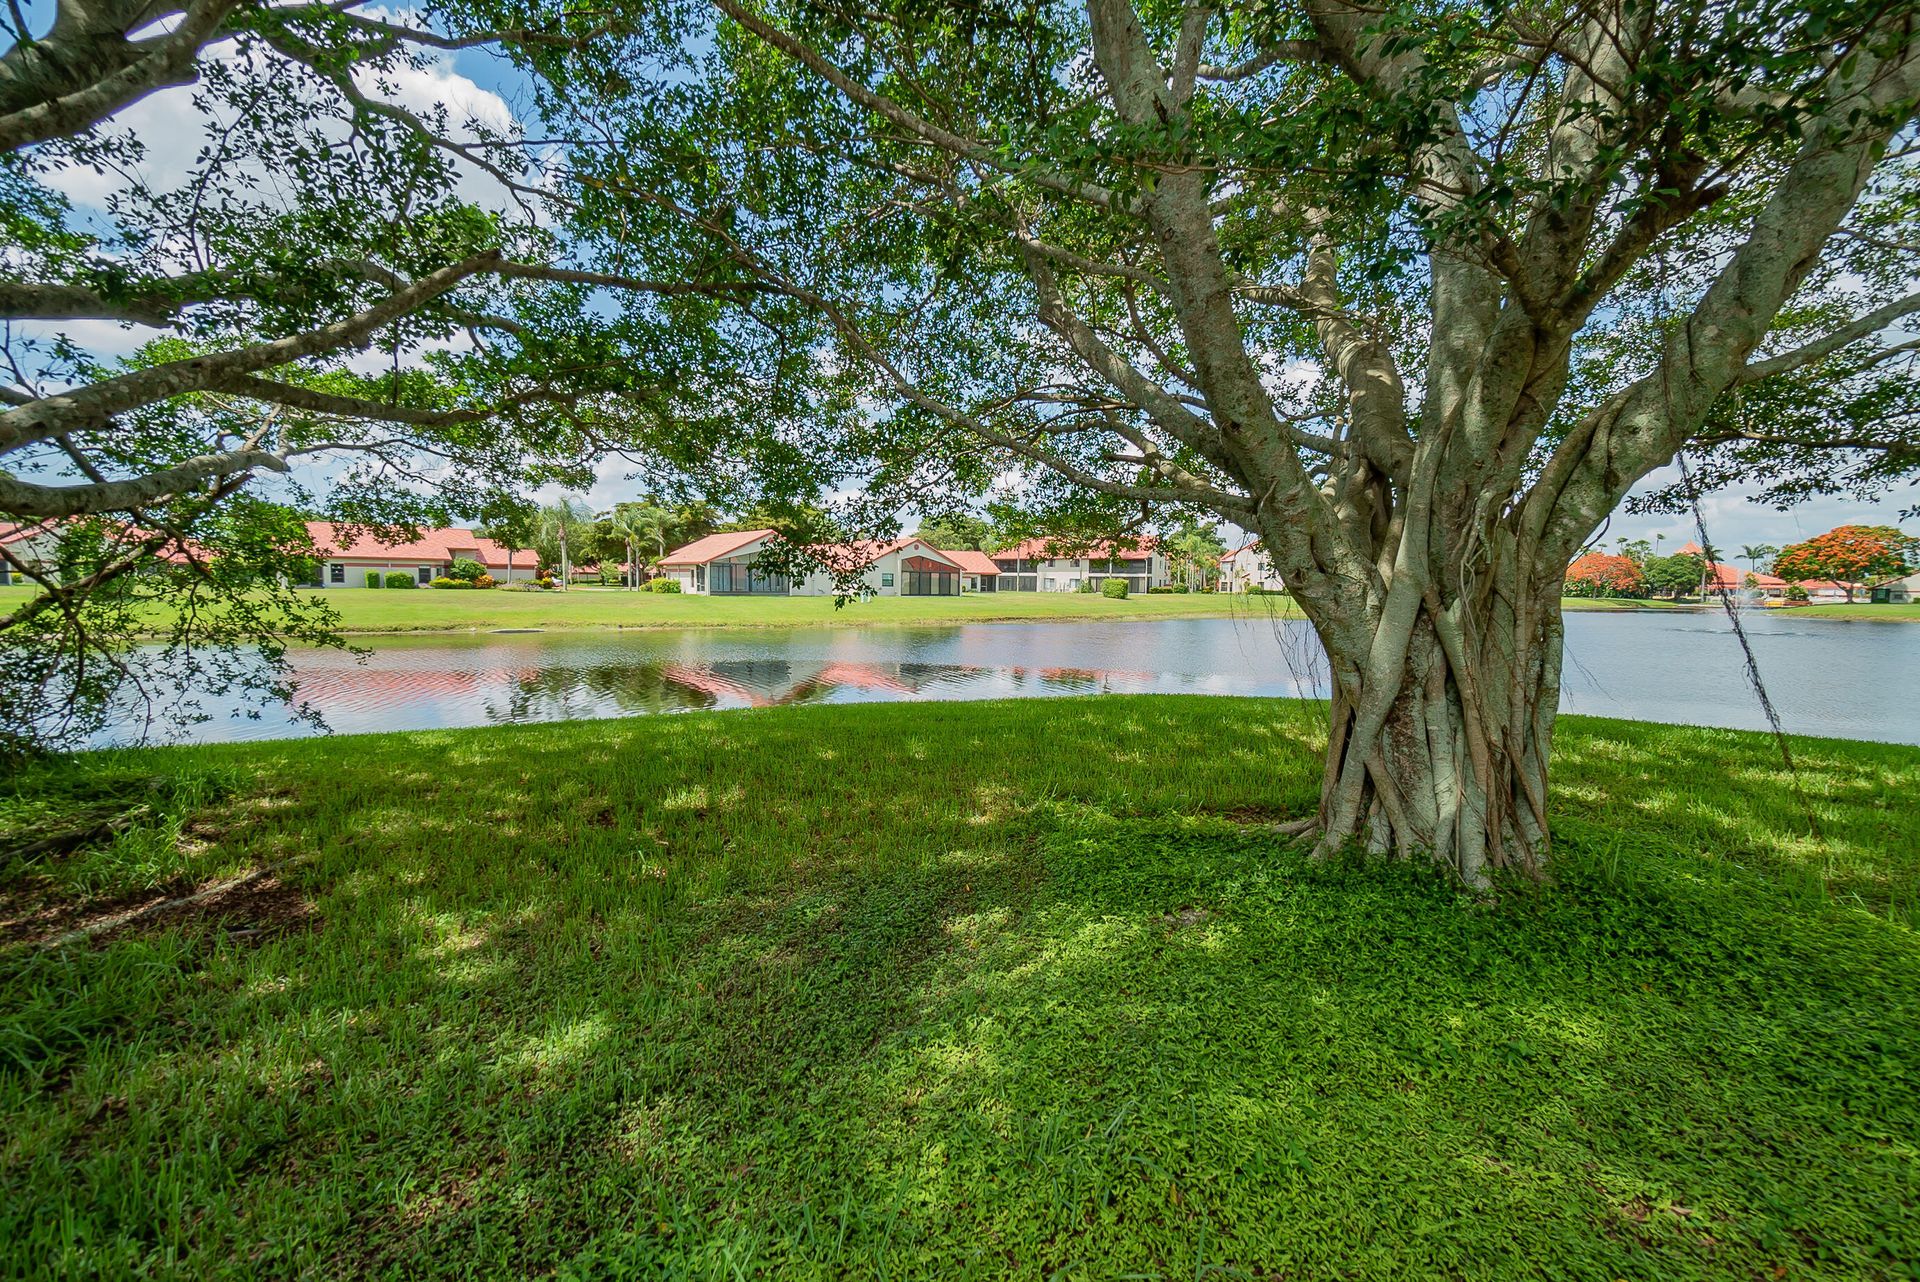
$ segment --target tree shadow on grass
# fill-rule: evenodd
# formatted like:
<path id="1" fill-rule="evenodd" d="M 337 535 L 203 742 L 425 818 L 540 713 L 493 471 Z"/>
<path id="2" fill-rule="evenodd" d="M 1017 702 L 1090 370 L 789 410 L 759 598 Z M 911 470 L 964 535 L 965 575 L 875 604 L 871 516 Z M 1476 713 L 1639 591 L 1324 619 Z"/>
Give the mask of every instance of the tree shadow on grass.
<path id="1" fill-rule="evenodd" d="M 1217 814 L 1312 804 L 1314 727 L 1257 702 L 1120 699 L 1071 704 L 814 710 L 259 748 L 231 754 L 299 799 L 236 840 L 261 857 L 304 848 L 325 931 L 244 950 L 165 937 L 89 953 L 53 992 L 120 1006 L 59 1084 L 4 1097 L 22 1125 L 5 1162 L 8 1241 L 76 1272 L 176 1259 L 190 1272 L 529 1273 L 562 1264 L 581 1275 L 1196 1275 L 1747 1275 L 1781 1265 L 1834 1277 L 1887 1270 L 1917 1244 L 1901 1192 L 1913 1179 L 1916 970 L 1909 932 L 1744 882 L 1674 878 L 1669 856 L 1572 854 L 1554 887 L 1478 904 L 1408 870 L 1316 868 Z"/>

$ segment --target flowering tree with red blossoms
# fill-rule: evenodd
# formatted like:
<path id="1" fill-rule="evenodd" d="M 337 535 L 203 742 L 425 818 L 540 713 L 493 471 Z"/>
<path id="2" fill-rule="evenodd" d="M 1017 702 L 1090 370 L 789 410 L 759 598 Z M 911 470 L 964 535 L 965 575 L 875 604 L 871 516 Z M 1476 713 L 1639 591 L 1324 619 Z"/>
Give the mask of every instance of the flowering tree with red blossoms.
<path id="1" fill-rule="evenodd" d="M 1783 549 L 1776 558 L 1774 572 L 1787 580 L 1828 579 L 1840 581 L 1850 602 L 1854 584 L 1907 572 L 1920 558 L 1920 540 L 1892 526 L 1845 525 Z"/>
<path id="2" fill-rule="evenodd" d="M 1594 552 L 1579 557 L 1568 569 L 1566 581 L 1566 595 L 1577 597 L 1634 597 L 1646 595 L 1648 585 L 1641 567 L 1627 556 Z"/>

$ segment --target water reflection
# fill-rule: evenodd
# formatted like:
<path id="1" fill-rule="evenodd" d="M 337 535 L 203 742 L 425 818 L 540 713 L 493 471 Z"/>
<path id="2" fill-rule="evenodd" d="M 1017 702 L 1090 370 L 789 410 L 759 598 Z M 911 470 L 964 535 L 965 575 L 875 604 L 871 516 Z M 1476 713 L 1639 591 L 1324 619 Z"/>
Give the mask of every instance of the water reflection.
<path id="1" fill-rule="evenodd" d="M 1254 617 L 1141 622 L 1044 623 L 902 628 L 455 635 L 370 640 L 366 662 L 329 650 L 297 653 L 300 693 L 340 732 L 464 726 L 800 704 L 1151 692 L 1325 697 L 1325 663 L 1309 629 L 1297 622 Z M 1714 615 L 1572 615 L 1562 707 L 1574 711 L 1751 728 L 1762 724 L 1724 620 Z M 1772 693 L 1791 731 L 1920 742 L 1920 702 L 1911 698 L 1920 666 L 1920 626 L 1836 624 L 1749 613 L 1748 626 Z M 256 721 L 225 715 L 192 729 L 188 737 L 203 740 L 286 736 L 304 732 L 270 708 Z"/>

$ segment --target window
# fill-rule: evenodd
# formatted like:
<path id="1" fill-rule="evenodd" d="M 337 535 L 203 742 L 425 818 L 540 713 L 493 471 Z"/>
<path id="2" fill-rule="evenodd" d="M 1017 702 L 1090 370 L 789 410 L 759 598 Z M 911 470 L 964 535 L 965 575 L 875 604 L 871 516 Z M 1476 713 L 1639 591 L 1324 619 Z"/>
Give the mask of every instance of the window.
<path id="1" fill-rule="evenodd" d="M 709 575 L 710 591 L 715 594 L 765 594 L 786 595 L 790 587 L 788 578 L 783 575 L 763 573 L 747 563 L 722 561 L 712 564 Z"/>
<path id="2" fill-rule="evenodd" d="M 959 595 L 959 574 L 951 572 L 910 571 L 903 573 L 902 595 Z M 893 577 L 887 574 L 883 579 L 889 580 Z"/>
<path id="3" fill-rule="evenodd" d="M 329 566 L 329 581 L 333 584 L 345 584 L 345 566 L 336 562 Z"/>
<path id="4" fill-rule="evenodd" d="M 418 568 L 417 580 L 420 584 L 425 585 L 430 584 L 434 576 L 432 568 L 427 566 L 422 566 Z"/>
<path id="5" fill-rule="evenodd" d="M 882 587 L 893 587 L 895 584 L 895 577 L 893 573 L 889 573 L 883 572 L 881 576 L 881 583 Z"/>

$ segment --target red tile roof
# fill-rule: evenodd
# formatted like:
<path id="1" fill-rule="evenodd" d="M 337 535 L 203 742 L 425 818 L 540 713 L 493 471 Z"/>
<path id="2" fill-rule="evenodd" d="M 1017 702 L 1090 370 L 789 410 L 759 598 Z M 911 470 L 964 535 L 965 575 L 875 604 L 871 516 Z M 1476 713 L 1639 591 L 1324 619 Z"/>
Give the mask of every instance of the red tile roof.
<path id="1" fill-rule="evenodd" d="M 984 552 L 973 550 L 962 549 L 943 552 L 945 556 L 959 565 L 965 573 L 984 575 L 997 575 L 999 570 L 993 559 Z"/>
<path id="2" fill-rule="evenodd" d="M 390 544 L 365 531 L 351 540 L 342 539 L 339 527 L 327 522 L 313 521 L 306 524 L 316 548 L 328 559 L 346 561 L 378 561 L 405 560 L 449 563 L 458 558 L 471 558 L 486 566 L 507 567 L 508 549 L 469 530 L 449 528 L 422 530 L 418 539 Z M 526 549 L 519 549 L 514 557 L 518 564 L 530 564 L 534 556 Z"/>
<path id="3" fill-rule="evenodd" d="M 1099 540 L 1079 546 L 1064 538 L 1039 537 L 1026 540 L 1013 546 L 999 550 L 992 555 L 997 558 L 1037 560 L 1086 557 L 1095 560 L 1148 560 L 1157 548 L 1152 538 L 1128 541 Z M 1058 549 L 1057 557 L 1052 549 Z"/>
<path id="4" fill-rule="evenodd" d="M 1721 563 L 1708 563 L 1709 586 L 1731 590 L 1745 588 L 1750 572 L 1756 586 L 1763 588 L 1780 588 L 1786 585 L 1786 580 L 1770 574 L 1749 571 L 1738 566 Z"/>
<path id="5" fill-rule="evenodd" d="M 774 534 L 772 529 L 715 533 L 698 539 L 671 552 L 658 563 L 662 565 L 693 565 L 704 564 L 737 551 L 764 537 Z"/>

